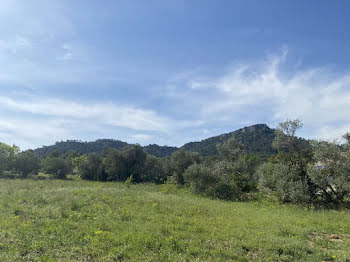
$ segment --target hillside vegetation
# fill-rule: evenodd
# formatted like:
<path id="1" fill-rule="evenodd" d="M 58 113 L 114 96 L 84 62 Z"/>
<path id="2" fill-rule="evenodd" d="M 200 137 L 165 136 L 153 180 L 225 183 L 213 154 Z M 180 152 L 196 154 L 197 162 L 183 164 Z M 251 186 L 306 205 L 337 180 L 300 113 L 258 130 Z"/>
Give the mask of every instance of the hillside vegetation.
<path id="1" fill-rule="evenodd" d="M 225 142 L 231 138 L 234 137 L 236 141 L 238 141 L 243 144 L 247 153 L 257 155 L 265 156 L 269 156 L 278 152 L 272 147 L 272 142 L 275 137 L 275 130 L 270 128 L 264 124 L 258 124 L 251 126 L 242 128 L 230 133 L 228 133 L 206 139 L 199 142 L 192 142 L 185 144 L 182 148 L 188 151 L 197 152 L 203 156 L 213 156 L 218 154 L 217 145 Z"/>
<path id="2" fill-rule="evenodd" d="M 203 156 L 213 156 L 217 155 L 217 144 L 226 142 L 230 138 L 234 137 L 246 147 L 247 153 L 258 155 L 266 158 L 267 157 L 277 152 L 272 146 L 272 142 L 275 137 L 275 131 L 264 124 L 260 124 L 240 129 L 233 132 L 224 134 L 206 139 L 199 142 L 191 142 L 184 145 L 181 148 L 187 151 L 196 152 Z M 46 157 L 50 152 L 57 151 L 63 154 L 69 153 L 70 151 L 74 151 L 83 154 L 93 153 L 102 154 L 105 148 L 121 149 L 131 144 L 117 140 L 109 139 L 100 139 L 93 142 L 85 142 L 72 140 L 57 142 L 53 145 L 49 146 L 44 146 L 33 151 L 40 157 Z M 177 147 L 161 146 L 154 144 L 142 147 L 147 153 L 158 157 L 164 157 L 169 156 L 178 149 Z"/>
<path id="3" fill-rule="evenodd" d="M 0 184 L 0 261 L 183 261 L 350 261 L 350 215 L 348 211 L 322 211 L 279 204 L 271 200 L 265 200 L 246 202 L 228 202 L 204 198 L 178 189 L 172 185 L 127 185 L 120 183 L 110 183 L 79 181 L 61 181 L 5 180 L 1 179 Z"/>
<path id="4" fill-rule="evenodd" d="M 275 194 L 282 203 L 302 204 L 306 206 L 320 206 L 331 208 L 350 207 L 350 134 L 344 134 L 346 142 L 343 146 L 325 141 L 309 141 L 296 136 L 296 131 L 302 127 L 302 122 L 298 119 L 282 121 L 274 131 L 265 125 L 256 125 L 238 130 L 233 133 L 211 138 L 197 143 L 189 144 L 175 151 L 169 157 L 158 157 L 147 153 L 144 148 L 139 145 L 129 145 L 120 141 L 108 140 L 100 140 L 94 143 L 83 143 L 74 141 L 56 144 L 64 147 L 70 145 L 87 147 L 94 151 L 98 147 L 98 153 L 82 153 L 70 150 L 64 155 L 58 150 L 52 151 L 40 159 L 32 149 L 22 152 L 16 145 L 11 146 L 0 142 L 0 177 L 7 178 L 18 178 L 37 177 L 39 172 L 46 173 L 57 179 L 65 179 L 68 174 L 80 179 L 95 181 L 115 181 L 133 183 L 153 183 L 157 184 L 174 183 L 181 187 L 189 188 L 194 193 L 216 199 L 238 201 L 254 199 L 258 193 Z M 158 145 L 151 145 L 152 150 L 159 150 Z M 212 149 L 214 155 L 206 155 Z M 116 149 L 107 145 L 122 148 Z"/>

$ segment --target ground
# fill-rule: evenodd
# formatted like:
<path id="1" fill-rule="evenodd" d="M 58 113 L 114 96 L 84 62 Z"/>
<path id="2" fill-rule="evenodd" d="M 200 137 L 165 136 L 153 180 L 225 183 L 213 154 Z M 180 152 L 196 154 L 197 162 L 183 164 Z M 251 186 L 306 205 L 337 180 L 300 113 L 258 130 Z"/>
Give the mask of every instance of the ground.
<path id="1" fill-rule="evenodd" d="M 109 183 L 78 181 L 66 181 L 0 180 L 0 261 L 350 261 L 350 211 L 318 210 L 279 204 L 271 200 L 263 200 L 248 202 L 229 202 L 207 199 L 176 188 L 172 185 L 127 185 L 120 183 Z"/>

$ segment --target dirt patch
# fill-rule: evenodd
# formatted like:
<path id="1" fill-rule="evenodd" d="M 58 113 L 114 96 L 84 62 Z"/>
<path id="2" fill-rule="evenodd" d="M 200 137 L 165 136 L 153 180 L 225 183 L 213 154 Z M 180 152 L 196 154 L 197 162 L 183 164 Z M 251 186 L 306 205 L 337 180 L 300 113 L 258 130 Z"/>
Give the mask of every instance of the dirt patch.
<path id="1" fill-rule="evenodd" d="M 324 240 L 334 242 L 343 242 L 345 237 L 344 235 L 340 234 L 326 234 L 314 232 L 312 232 L 308 237 L 308 244 L 310 247 L 314 247 L 314 242 L 318 240 Z"/>

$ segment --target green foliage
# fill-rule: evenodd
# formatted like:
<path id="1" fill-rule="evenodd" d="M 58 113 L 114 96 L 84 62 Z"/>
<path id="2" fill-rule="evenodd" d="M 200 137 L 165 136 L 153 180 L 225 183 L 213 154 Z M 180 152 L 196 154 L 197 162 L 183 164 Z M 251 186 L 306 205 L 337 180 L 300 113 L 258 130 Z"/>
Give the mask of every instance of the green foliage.
<path id="1" fill-rule="evenodd" d="M 150 144 L 152 145 L 145 146 L 143 147 L 145 151 L 148 154 L 158 157 L 162 158 L 165 157 L 169 156 L 178 149 L 177 147 L 161 146 L 154 144 Z"/>
<path id="2" fill-rule="evenodd" d="M 134 182 L 133 175 L 132 175 L 125 181 L 125 185 L 128 187 L 126 188 L 130 188 L 131 184 Z"/>
<path id="3" fill-rule="evenodd" d="M 193 164 L 185 171 L 184 176 L 186 184 L 191 188 L 193 192 L 215 198 L 227 200 L 242 200 L 246 198 L 250 192 L 255 191 L 255 182 L 253 178 L 254 169 L 254 157 L 250 156 L 244 154 L 244 149 L 242 144 L 232 138 L 217 146 L 220 160 L 201 164 Z"/>
<path id="4" fill-rule="evenodd" d="M 143 167 L 143 170 L 141 174 L 141 181 L 144 182 L 152 182 L 157 184 L 161 184 L 165 182 L 167 179 L 167 169 L 166 171 L 167 160 L 165 159 L 161 159 L 152 155 L 147 155 L 147 157 Z"/>
<path id="5" fill-rule="evenodd" d="M 83 154 L 95 153 L 101 156 L 106 148 L 113 148 L 111 149 L 121 150 L 131 145 L 127 143 L 118 140 L 108 139 L 100 139 L 93 142 L 84 142 L 75 140 L 71 140 L 56 142 L 55 145 L 47 146 L 40 148 L 34 150 L 37 155 L 41 158 L 45 157 L 53 151 L 56 151 L 67 156 L 73 152 Z M 161 146 L 153 144 L 143 147 L 145 151 L 149 154 L 154 155 L 158 157 L 164 157 L 169 156 L 179 148 L 175 148 L 177 147 Z"/>
<path id="6" fill-rule="evenodd" d="M 276 153 L 276 151 L 271 144 L 275 136 L 275 131 L 264 124 L 259 124 L 240 129 L 230 133 L 224 134 L 206 139 L 200 142 L 193 142 L 185 144 L 182 148 L 186 151 L 196 152 L 203 156 L 215 156 L 218 154 L 216 145 L 224 142 L 230 138 L 233 137 L 244 145 L 247 154 L 254 154 L 261 161 Z M 44 146 L 33 151 L 41 158 L 46 157 L 51 151 L 57 151 L 62 154 L 67 154 L 71 151 L 75 151 L 82 154 L 96 153 L 101 156 L 106 148 L 121 150 L 132 145 L 121 141 L 110 139 L 100 139 L 93 142 L 84 142 L 75 140 L 71 140 L 58 142 L 54 145 L 50 146 Z M 144 147 L 143 148 L 146 153 L 162 158 L 170 156 L 179 149 L 175 147 L 163 146 L 152 144 Z"/>
<path id="7" fill-rule="evenodd" d="M 56 154 L 52 155 L 54 156 L 49 156 L 45 158 L 42 162 L 42 167 L 44 172 L 53 175 L 55 178 L 60 179 L 65 179 L 67 174 L 68 174 L 69 169 L 66 162 L 64 158 L 60 157 L 56 157 Z"/>
<path id="8" fill-rule="evenodd" d="M 42 158 L 46 157 L 50 152 L 55 151 L 59 152 L 61 154 L 66 154 L 72 151 L 78 152 L 81 154 L 98 153 L 100 156 L 105 148 L 121 149 L 129 144 L 121 141 L 110 139 L 100 139 L 93 142 L 85 142 L 74 140 L 70 140 L 58 142 L 51 146 L 45 146 L 41 148 L 34 150 L 37 155 Z"/>
<path id="9" fill-rule="evenodd" d="M 258 157 L 261 161 L 266 159 L 277 152 L 272 146 L 272 142 L 275 137 L 275 131 L 264 124 L 259 124 L 248 127 L 243 128 L 230 133 L 224 134 L 206 139 L 199 142 L 192 142 L 184 145 L 182 148 L 187 151 L 197 152 L 203 156 L 216 156 L 218 153 L 217 144 L 221 144 L 230 139 L 230 138 L 234 138 L 238 142 L 244 145 L 245 150 L 247 154 L 252 154 Z"/>
<path id="10" fill-rule="evenodd" d="M 196 193 L 205 195 L 214 198 L 229 200 L 245 200 L 249 195 L 247 194 L 255 190 L 255 183 L 248 174 L 239 172 L 235 164 L 225 161 L 219 161 L 208 167 L 203 164 L 194 164 L 187 169 L 184 176 L 187 185 Z"/>
<path id="11" fill-rule="evenodd" d="M 233 162 L 237 160 L 244 152 L 244 146 L 233 137 L 232 137 L 228 139 L 228 140 L 221 144 L 218 144 L 217 147 L 218 155 L 221 160 L 224 160 L 229 162 Z"/>
<path id="12" fill-rule="evenodd" d="M 37 155 L 31 150 L 27 150 L 27 151 L 22 152 L 15 155 L 14 162 L 14 170 L 20 174 L 22 178 L 24 178 L 31 174 L 37 175 L 39 171 L 41 166 L 41 162 Z"/>
<path id="13" fill-rule="evenodd" d="M 170 166 L 172 174 L 176 181 L 178 185 L 183 185 L 185 181 L 183 175 L 187 168 L 193 164 L 195 163 L 199 163 L 200 161 L 200 157 L 198 153 L 190 152 L 185 151 L 184 149 L 180 149 L 172 154 L 170 162 Z"/>
<path id="14" fill-rule="evenodd" d="M 279 154 L 275 157 L 271 158 L 270 162 L 261 166 L 258 170 L 257 174 L 261 187 L 270 190 L 275 191 L 281 201 L 285 202 L 329 205 L 336 206 L 349 203 L 350 189 L 350 160 L 347 154 L 342 151 L 340 146 L 334 143 L 322 142 L 315 141 L 311 143 L 313 147 L 312 150 L 309 143 L 302 143 L 295 135 L 296 130 L 303 125 L 299 120 L 287 120 L 286 122 L 282 122 L 277 130 L 277 136 L 274 142 L 274 146 L 280 150 Z"/>
<path id="15" fill-rule="evenodd" d="M 8 170 L 12 169 L 13 163 L 14 160 L 19 151 L 19 148 L 15 145 L 11 146 L 4 143 L 0 143 L 0 176 L 3 175 L 4 171 L 8 171 Z"/>
<path id="16" fill-rule="evenodd" d="M 287 152 L 293 154 L 299 154 L 306 151 L 310 151 L 311 149 L 309 142 L 302 138 L 298 138 L 295 134 L 298 129 L 302 128 L 303 124 L 299 119 L 294 120 L 287 120 L 283 122 L 279 123 L 279 124 L 276 130 L 276 136 L 271 145 L 280 152 Z"/>
<path id="17" fill-rule="evenodd" d="M 95 153 L 90 153 L 92 154 L 80 156 L 73 159 L 74 166 L 76 167 L 78 175 L 83 179 L 88 180 L 94 180 L 105 181 L 106 177 L 102 166 L 102 159 Z"/>
<path id="18" fill-rule="evenodd" d="M 142 147 L 138 145 L 134 145 L 126 148 L 122 151 L 122 155 L 125 162 L 127 177 L 133 176 L 133 181 L 137 183 L 142 181 L 142 175 L 146 161 L 147 154 L 143 149 Z"/>
<path id="19" fill-rule="evenodd" d="M 346 202 L 350 202 L 350 160 L 349 155 L 341 151 L 340 147 L 336 143 L 320 142 L 316 142 L 313 144 L 314 148 L 314 157 L 317 164 L 309 165 L 308 173 L 312 181 L 317 187 L 317 193 L 324 203 L 329 203 L 338 204 Z"/>
<path id="20" fill-rule="evenodd" d="M 287 164 L 285 163 L 269 163 L 265 164 L 258 169 L 258 174 L 260 178 L 259 182 L 262 187 L 269 190 L 276 192 L 278 197 L 280 201 L 294 203 L 299 204 L 312 203 L 315 199 L 316 188 L 310 181 L 310 180 L 306 173 L 304 173 L 304 169 L 298 165 L 297 161 L 296 163 Z"/>
<path id="21" fill-rule="evenodd" d="M 117 150 L 113 149 L 109 149 L 105 156 L 103 160 L 103 165 L 107 174 L 107 179 L 110 181 L 125 181 L 128 177 L 126 162 L 121 152 Z"/>
<path id="22" fill-rule="evenodd" d="M 87 162 L 88 158 L 87 160 L 87 155 L 85 154 L 82 155 L 74 157 L 71 159 L 72 173 L 80 175 L 79 171 L 79 167 L 84 164 L 81 163 L 83 162 Z"/>
<path id="23" fill-rule="evenodd" d="M 109 149 L 105 152 L 105 156 L 103 160 L 103 164 L 105 171 L 107 175 L 107 179 L 111 181 L 124 181 L 128 179 L 132 175 L 135 182 L 142 182 L 143 173 L 146 162 L 147 155 L 144 151 L 141 146 L 135 146 L 128 147 L 121 151 L 113 149 Z"/>
<path id="24" fill-rule="evenodd" d="M 74 171 L 75 167 L 73 162 L 73 158 L 74 159 L 82 155 L 80 154 L 82 153 L 77 152 L 73 150 L 72 150 L 67 153 L 63 155 L 63 157 L 65 160 L 69 171 L 67 171 L 71 174 L 74 174 Z"/>
<path id="25" fill-rule="evenodd" d="M 311 180 L 307 172 L 308 163 L 312 163 L 312 152 L 309 143 L 306 143 L 295 136 L 297 130 L 303 126 L 300 120 L 288 120 L 280 123 L 276 131 L 276 137 L 273 143 L 274 147 L 279 150 L 279 154 L 276 156 L 271 158 L 269 163 L 264 165 L 258 170 L 258 174 L 261 187 L 266 189 L 276 191 L 281 202 L 304 203 L 311 203 L 315 201 L 317 189 L 315 185 Z"/>
<path id="26" fill-rule="evenodd" d="M 210 168 L 204 164 L 198 164 L 196 163 L 191 165 L 191 166 L 187 168 L 184 174 L 185 183 L 194 193 L 199 194 L 203 194 L 209 196 L 213 196 L 214 188 L 213 190 L 213 185 L 216 185 L 219 179 L 219 177 L 215 177 L 212 173 Z"/>

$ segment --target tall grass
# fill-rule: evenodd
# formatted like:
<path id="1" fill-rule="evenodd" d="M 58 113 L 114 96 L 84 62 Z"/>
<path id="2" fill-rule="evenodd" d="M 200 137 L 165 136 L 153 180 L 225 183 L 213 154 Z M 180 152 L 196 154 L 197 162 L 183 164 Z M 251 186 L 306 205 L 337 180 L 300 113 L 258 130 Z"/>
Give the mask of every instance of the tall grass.
<path id="1" fill-rule="evenodd" d="M 168 185 L 133 185 L 129 186 L 119 183 L 107 183 L 76 181 L 62 181 L 0 180 L 0 261 L 228 261 L 350 261 L 350 213 L 346 211 L 329 211 L 309 209 L 279 204 L 272 201 L 264 200 L 249 202 L 228 202 L 206 199 Z"/>

